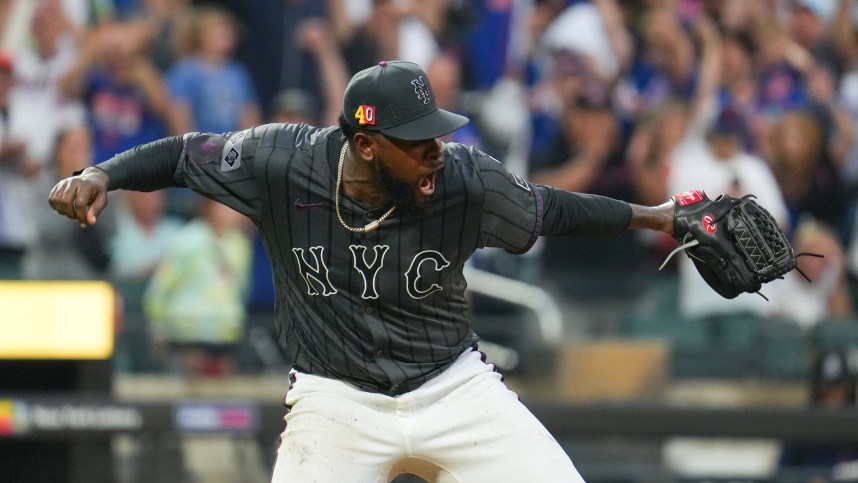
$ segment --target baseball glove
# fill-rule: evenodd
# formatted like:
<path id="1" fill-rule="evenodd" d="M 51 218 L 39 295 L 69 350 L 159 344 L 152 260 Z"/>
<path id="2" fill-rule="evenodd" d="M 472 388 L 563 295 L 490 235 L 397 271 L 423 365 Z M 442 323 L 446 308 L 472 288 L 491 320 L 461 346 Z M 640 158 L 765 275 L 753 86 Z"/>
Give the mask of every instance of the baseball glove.
<path id="1" fill-rule="evenodd" d="M 738 199 L 724 194 L 711 201 L 703 191 L 694 190 L 672 196 L 675 203 L 674 236 L 681 245 L 669 255 L 662 268 L 677 251 L 684 250 L 704 280 L 718 293 L 729 300 L 743 293 L 758 293 L 763 284 L 784 276 L 788 272 L 797 268 L 796 257 L 788 240 L 768 211 L 757 203 L 751 194 Z"/>

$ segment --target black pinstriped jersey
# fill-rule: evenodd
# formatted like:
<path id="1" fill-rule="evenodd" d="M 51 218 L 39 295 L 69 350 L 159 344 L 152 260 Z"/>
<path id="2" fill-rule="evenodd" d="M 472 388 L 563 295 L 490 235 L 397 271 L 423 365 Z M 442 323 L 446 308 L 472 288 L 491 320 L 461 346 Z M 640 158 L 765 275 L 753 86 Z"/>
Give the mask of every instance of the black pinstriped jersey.
<path id="1" fill-rule="evenodd" d="M 273 264 L 276 297 L 275 316 L 281 342 L 295 367 L 305 372 L 343 380 L 365 390 L 397 395 L 414 389 L 449 366 L 464 350 L 479 341 L 472 327 L 462 268 L 475 249 L 489 245 L 520 253 L 530 248 L 540 232 L 542 201 L 534 187 L 479 150 L 450 142 L 443 147 L 445 166 L 438 174 L 427 213 L 396 211 L 371 233 L 350 233 L 338 221 L 334 206 L 337 162 L 345 138 L 339 129 L 286 124 L 271 124 L 225 135 L 188 134 L 175 177 L 176 182 L 227 205 L 248 216 L 258 228 Z M 341 213 L 349 226 L 363 226 L 390 208 L 369 209 L 341 194 Z"/>

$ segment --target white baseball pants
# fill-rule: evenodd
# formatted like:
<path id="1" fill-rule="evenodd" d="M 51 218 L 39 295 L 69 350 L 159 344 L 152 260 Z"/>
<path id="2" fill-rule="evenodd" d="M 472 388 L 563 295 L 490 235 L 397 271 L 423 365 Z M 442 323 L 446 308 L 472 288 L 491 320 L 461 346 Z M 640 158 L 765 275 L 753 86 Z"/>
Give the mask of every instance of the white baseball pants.
<path id="1" fill-rule="evenodd" d="M 572 462 L 554 438 L 503 383 L 491 365 L 484 363 L 479 352 L 469 350 L 448 369 L 416 390 L 394 397 L 360 390 L 346 383 L 298 372 L 286 398 L 286 404 L 292 408 L 285 418 L 286 423 L 273 472 L 272 483 L 371 483 L 386 483 L 402 471 L 417 474 L 431 481 L 454 481 L 460 483 L 537 482 L 584 482 Z"/>

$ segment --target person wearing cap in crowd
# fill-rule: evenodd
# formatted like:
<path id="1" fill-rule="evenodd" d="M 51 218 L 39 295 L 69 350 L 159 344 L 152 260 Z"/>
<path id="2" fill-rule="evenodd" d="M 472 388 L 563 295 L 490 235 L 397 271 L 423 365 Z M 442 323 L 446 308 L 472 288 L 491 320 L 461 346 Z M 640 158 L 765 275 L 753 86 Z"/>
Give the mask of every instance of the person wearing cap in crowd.
<path id="1" fill-rule="evenodd" d="M 472 329 L 463 266 L 478 247 L 499 247 L 514 253 L 525 253 L 541 235 L 613 236 L 632 228 L 673 232 L 673 203 L 645 207 L 602 196 L 571 192 L 530 183 L 478 149 L 438 139 L 466 125 L 468 118 L 438 108 L 427 74 L 415 63 L 385 60 L 352 76 L 345 90 L 339 125 L 320 128 L 304 124 L 274 123 L 230 133 L 189 133 L 144 144 L 56 184 L 48 199 L 55 211 L 85 226 L 94 224 L 106 204 L 108 190 L 155 190 L 172 186 L 186 186 L 249 217 L 261 234 L 273 266 L 275 290 L 275 323 L 284 351 L 292 365 L 284 430 L 271 481 L 384 481 L 406 470 L 432 480 L 442 470 L 461 483 L 483 481 L 574 482 L 582 479 L 566 452 L 518 399 L 478 349 L 479 338 Z"/>
<path id="2" fill-rule="evenodd" d="M 856 387 L 858 387 L 858 347 L 848 350 L 828 350 L 821 353 L 814 361 L 808 387 L 810 391 L 810 403 L 815 407 L 829 409 L 856 409 Z M 782 446 L 779 465 L 783 471 L 798 471 L 807 476 L 807 481 L 827 481 L 834 469 L 840 464 L 858 461 L 858 445 L 854 442 L 834 442 L 830 443 L 810 442 L 787 442 Z"/>

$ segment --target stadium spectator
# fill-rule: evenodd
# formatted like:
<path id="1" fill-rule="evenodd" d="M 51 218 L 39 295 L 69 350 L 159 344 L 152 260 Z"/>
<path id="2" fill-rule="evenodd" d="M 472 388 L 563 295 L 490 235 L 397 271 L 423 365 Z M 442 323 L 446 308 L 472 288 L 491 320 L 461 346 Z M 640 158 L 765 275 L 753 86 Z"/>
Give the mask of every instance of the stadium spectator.
<path id="1" fill-rule="evenodd" d="M 807 105 L 808 97 L 803 85 L 804 74 L 811 68 L 812 59 L 807 51 L 792 40 L 786 27 L 770 17 L 758 24 L 753 33 L 754 43 L 757 48 L 754 58 L 757 96 L 757 115 L 752 126 L 755 138 L 751 149 L 766 159 L 771 151 L 769 144 L 772 131 L 779 117 L 789 110 L 800 109 Z"/>
<path id="2" fill-rule="evenodd" d="M 750 128 L 742 137 L 743 146 L 752 151 L 758 149 L 756 144 L 758 137 L 753 135 L 758 114 L 759 96 L 757 88 L 757 79 L 754 64 L 754 54 L 756 47 L 751 38 L 743 33 L 732 33 L 724 37 L 722 41 L 720 73 L 718 96 L 717 104 L 723 108 L 730 108 L 743 118 L 743 122 Z"/>
<path id="3" fill-rule="evenodd" d="M 28 194 L 30 189 L 28 178 L 34 177 L 40 168 L 27 156 L 26 145 L 12 132 L 13 120 L 10 110 L 10 92 L 14 83 L 13 60 L 8 52 L 0 51 L 0 113 L 5 114 L 0 117 L 0 278 L 19 278 L 21 258 L 28 244 L 35 239 L 35 225 L 29 212 Z"/>
<path id="4" fill-rule="evenodd" d="M 239 35 L 237 20 L 227 9 L 207 5 L 191 11 L 186 34 L 189 54 L 178 59 L 166 73 L 166 81 L 174 102 L 173 108 L 178 114 L 179 123 L 178 132 L 229 132 L 244 129 L 260 123 L 261 115 L 253 82 L 245 66 L 233 58 Z"/>
<path id="5" fill-rule="evenodd" d="M 135 192 L 129 191 L 121 193 L 121 198 L 115 201 L 121 205 L 117 211 L 117 230 L 110 242 L 112 264 L 111 277 L 115 280 L 130 280 L 144 281 L 151 277 L 166 252 L 183 221 L 179 218 L 166 213 L 165 191 Z"/>
<path id="6" fill-rule="evenodd" d="M 319 87 L 322 97 L 322 108 L 318 109 L 320 116 L 310 115 L 307 118 L 310 124 L 327 123 L 334 123 L 342 109 L 342 97 L 350 75 L 339 45 L 330 33 L 332 27 L 330 23 L 321 19 L 315 18 L 306 20 L 299 25 L 296 33 L 300 44 L 311 56 L 315 63 L 320 80 Z"/>
<path id="7" fill-rule="evenodd" d="M 39 167 L 50 165 L 58 133 L 70 126 L 85 123 L 84 107 L 75 99 L 70 99 L 61 92 L 58 85 L 59 80 L 73 64 L 78 50 L 74 37 L 65 26 L 67 22 L 62 11 L 52 8 L 52 2 L 42 2 L 35 9 L 31 18 L 30 31 L 31 44 L 17 53 L 15 57 L 15 84 L 10 93 L 10 110 L 15 112 L 14 132 L 26 146 L 28 157 Z"/>
<path id="8" fill-rule="evenodd" d="M 692 27 L 695 40 L 700 44 L 696 83 L 693 94 L 690 98 L 672 97 L 641 111 L 634 120 L 626 155 L 638 193 L 643 201 L 656 203 L 675 193 L 669 193 L 667 187 L 667 175 L 670 169 L 670 159 L 673 151 L 690 131 L 700 130 L 713 109 L 720 82 L 730 79 L 725 72 L 733 73 L 725 45 L 717 31 L 717 27 L 709 18 L 697 17 Z M 734 70 L 743 71 L 745 64 L 739 59 L 738 64 L 743 67 Z"/>
<path id="9" fill-rule="evenodd" d="M 446 24 L 449 0 L 428 1 L 412 0 L 373 0 L 365 1 L 327 0 L 327 12 L 338 40 L 342 46 L 350 74 L 357 72 L 366 66 L 387 59 L 399 59 L 413 62 L 425 67 L 440 49 L 438 39 Z"/>
<path id="10" fill-rule="evenodd" d="M 157 268 L 145 293 L 144 308 L 153 325 L 155 347 L 164 354 L 166 365 L 175 373 L 190 377 L 205 376 L 223 377 L 235 373 L 237 345 L 242 338 L 251 254 L 251 247 L 247 231 L 248 223 L 246 218 L 222 204 L 209 200 L 201 202 L 200 216 L 179 229 L 164 258 Z"/>
<path id="11" fill-rule="evenodd" d="M 780 305 L 779 312 L 784 318 L 795 321 L 804 329 L 808 330 L 822 320 L 832 317 L 845 318 L 853 315 L 854 310 L 847 273 L 847 261 L 844 249 L 835 232 L 824 224 L 807 216 L 799 222 L 793 238 L 793 248 L 796 253 L 812 253 L 821 255 L 825 258 L 807 256 L 798 258 L 798 266 L 812 283 L 808 283 L 800 273 L 794 271 L 785 275 L 784 293 L 780 300 L 774 301 Z"/>
<path id="12" fill-rule="evenodd" d="M 39 226 L 38 213 L 45 214 L 40 200 L 43 190 L 57 181 L 54 155 L 57 142 L 63 132 L 81 126 L 85 121 L 85 113 L 82 105 L 74 99 L 69 99 L 59 91 L 58 80 L 71 66 L 76 56 L 77 48 L 74 35 L 70 30 L 65 13 L 57 2 L 49 1 L 36 4 L 29 21 L 28 38 L 32 41 L 15 54 L 14 81 L 9 91 L 5 114 L 6 161 L 0 187 L 0 208 L 10 222 L 12 236 L 21 240 L 29 253 L 41 246 L 48 227 Z M 73 239 L 77 239 L 76 233 L 64 232 Z M 0 241 L 4 229 L 0 226 Z M 39 277 L 46 277 L 39 269 Z"/>
<path id="13" fill-rule="evenodd" d="M 547 145 L 545 150 L 532 159 L 530 178 L 533 182 L 569 190 L 589 192 L 629 200 L 636 199 L 619 132 L 619 124 L 612 112 L 608 89 L 601 80 L 585 72 L 564 74 L 561 91 L 565 101 L 562 117 L 561 132 Z M 621 305 L 611 302 L 620 299 L 629 300 L 642 292 L 642 273 L 645 247 L 634 233 L 627 232 L 611 239 L 560 237 L 544 239 L 540 259 L 542 283 L 561 300 L 572 305 L 568 313 L 576 315 L 567 325 L 587 328 L 590 323 L 594 330 L 608 331 L 621 310 Z"/>
<path id="14" fill-rule="evenodd" d="M 143 0 L 138 3 L 136 11 L 130 21 L 140 24 L 143 28 L 144 41 L 149 56 L 156 67 L 163 74 L 170 68 L 183 53 L 181 50 L 183 46 L 179 35 L 186 27 L 185 23 L 187 19 L 186 10 L 191 4 L 191 0 Z"/>
<path id="15" fill-rule="evenodd" d="M 430 61 L 426 69 L 426 73 L 432 85 L 438 107 L 444 109 L 461 114 L 468 114 L 462 102 L 463 65 L 453 54 L 441 52 Z M 457 142 L 472 145 L 480 149 L 485 149 L 485 144 L 476 124 L 469 124 L 463 128 L 447 136 L 443 140 L 447 142 Z"/>
<path id="16" fill-rule="evenodd" d="M 81 98 L 86 108 L 93 139 L 96 165 L 117 153 L 141 143 L 157 139 L 177 129 L 175 113 L 170 106 L 168 95 L 161 76 L 146 55 L 139 33 L 130 25 L 112 22 L 106 22 L 99 25 L 88 35 L 74 64 L 59 81 L 60 88 L 68 96 Z"/>
<path id="17" fill-rule="evenodd" d="M 796 0 L 794 4 L 788 27 L 791 39 L 800 46 L 817 62 L 821 64 L 824 68 L 833 72 L 838 71 L 841 64 L 840 52 L 831 31 L 834 18 L 838 11 L 838 3 L 849 3 L 838 0 Z"/>
<path id="18" fill-rule="evenodd" d="M 575 53 L 585 58 L 591 73 L 603 82 L 612 83 L 622 70 L 626 69 L 632 52 L 630 35 L 622 26 L 620 10 L 615 0 L 595 0 L 591 2 L 573 2 L 548 23 L 539 39 L 542 48 L 549 52 L 566 51 Z"/>
<path id="19" fill-rule="evenodd" d="M 108 243 L 115 230 L 115 215 L 111 214 L 99 218 L 99 225 L 83 229 L 72 223 L 56 223 L 52 221 L 51 210 L 39 201 L 56 181 L 92 165 L 92 149 L 88 131 L 83 125 L 64 130 L 58 135 L 54 156 L 55 164 L 47 168 L 26 198 L 33 209 L 31 215 L 37 227 L 34 241 L 28 244 L 22 263 L 23 277 L 27 279 L 46 280 L 99 280 L 107 278 L 111 261 Z"/>
<path id="20" fill-rule="evenodd" d="M 632 116 L 641 114 L 670 99 L 680 99 L 686 102 L 691 98 L 694 87 L 696 63 L 694 44 L 689 32 L 680 23 L 680 18 L 666 3 L 650 8 L 642 12 L 640 20 L 641 24 L 638 51 L 625 77 L 632 99 L 625 102 L 632 107 Z"/>
<path id="21" fill-rule="evenodd" d="M 816 443 L 786 442 L 782 447 L 779 462 L 780 474 L 792 481 L 848 481 L 834 478 L 834 473 L 839 465 L 858 461 L 858 446 L 854 442 L 834 443 Z M 848 353 L 840 351 L 826 351 L 815 358 L 808 384 L 810 396 L 810 404 L 814 407 L 832 410 L 841 409 L 855 410 L 856 398 L 856 379 L 858 375 Z M 798 476 L 803 480 L 795 480 Z"/>
<path id="22" fill-rule="evenodd" d="M 628 180 L 619 179 L 620 184 L 615 183 L 621 175 L 617 163 L 622 163 L 622 157 L 618 149 L 620 145 L 619 128 L 611 109 L 609 94 L 606 86 L 598 80 L 583 74 L 581 78 L 563 75 L 573 81 L 563 84 L 569 88 L 560 94 L 564 97 L 564 107 L 561 117 L 561 131 L 532 162 L 530 177 L 534 182 L 556 186 L 567 190 L 597 192 L 623 190 L 623 180 L 627 186 Z M 580 84 L 570 84 L 578 79 Z M 608 175 L 613 170 L 613 176 Z"/>
<path id="23" fill-rule="evenodd" d="M 148 343 L 152 330 L 143 308 L 144 293 L 154 272 L 165 256 L 184 220 L 166 213 L 166 193 L 162 191 L 144 192 L 127 191 L 116 194 L 113 201 L 118 205 L 114 211 L 116 219 L 116 230 L 108 240 L 108 246 L 111 262 L 109 278 L 123 307 L 123 329 L 117 338 L 114 354 L 115 370 L 122 373 L 153 371 L 163 369 L 162 362 L 153 357 Z"/>
<path id="24" fill-rule="evenodd" d="M 771 137 L 769 162 L 780 186 L 789 210 L 792 227 L 797 226 L 799 219 L 809 215 L 823 222 L 834 229 L 840 243 L 845 244 L 851 235 L 851 220 L 848 219 L 851 201 L 837 169 L 828 153 L 824 127 L 809 110 L 788 112 L 777 118 Z"/>

